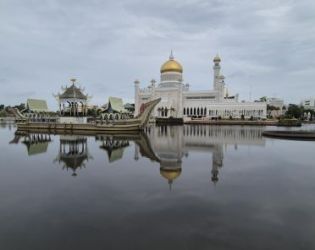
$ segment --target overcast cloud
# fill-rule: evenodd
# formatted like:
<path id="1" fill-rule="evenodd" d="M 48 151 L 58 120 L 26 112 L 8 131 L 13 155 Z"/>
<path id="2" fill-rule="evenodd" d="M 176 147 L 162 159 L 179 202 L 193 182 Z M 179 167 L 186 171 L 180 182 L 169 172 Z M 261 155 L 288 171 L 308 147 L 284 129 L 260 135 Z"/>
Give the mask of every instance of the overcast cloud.
<path id="1" fill-rule="evenodd" d="M 69 84 L 69 79 L 75 76 L 88 93 L 93 96 L 91 103 L 104 104 L 109 96 L 120 96 L 130 103 L 134 97 L 134 80 L 139 79 L 143 88 L 153 78 L 158 80 L 160 66 L 168 57 L 173 48 L 175 57 L 184 67 L 184 81 L 190 83 L 192 89 L 199 90 L 212 89 L 212 59 L 218 52 L 222 59 L 222 72 L 226 77 L 226 82 L 232 93 L 239 93 L 242 99 L 249 99 L 250 93 L 253 99 L 263 96 L 275 96 L 284 98 L 286 102 L 299 102 L 302 98 L 315 96 L 315 0 L 289 1 L 266 0 L 262 1 L 244 0 L 238 1 L 216 0 L 120 1 L 82 0 L 0 0 L 0 103 L 13 104 L 24 102 L 28 98 L 42 98 L 47 100 L 51 109 L 56 109 L 56 104 L 52 94 L 59 92 L 62 86 Z"/>

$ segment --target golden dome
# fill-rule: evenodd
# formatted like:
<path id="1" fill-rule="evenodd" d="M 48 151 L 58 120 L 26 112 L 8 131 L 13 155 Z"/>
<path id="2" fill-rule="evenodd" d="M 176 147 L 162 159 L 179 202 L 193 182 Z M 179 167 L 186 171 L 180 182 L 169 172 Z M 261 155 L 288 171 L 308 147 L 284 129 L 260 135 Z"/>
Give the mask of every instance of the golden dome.
<path id="1" fill-rule="evenodd" d="M 221 60 L 221 59 L 218 54 L 214 57 L 213 61 L 216 62 L 220 62 Z"/>
<path id="2" fill-rule="evenodd" d="M 177 168 L 171 169 L 160 168 L 160 172 L 161 176 L 162 176 L 169 181 L 172 181 L 179 177 L 181 173 L 181 168 Z"/>
<path id="3" fill-rule="evenodd" d="M 174 59 L 172 52 L 171 53 L 171 54 L 168 61 L 165 62 L 161 67 L 160 71 L 161 73 L 168 72 L 177 72 L 182 73 L 183 71 L 183 69 L 180 63 L 175 60 Z"/>

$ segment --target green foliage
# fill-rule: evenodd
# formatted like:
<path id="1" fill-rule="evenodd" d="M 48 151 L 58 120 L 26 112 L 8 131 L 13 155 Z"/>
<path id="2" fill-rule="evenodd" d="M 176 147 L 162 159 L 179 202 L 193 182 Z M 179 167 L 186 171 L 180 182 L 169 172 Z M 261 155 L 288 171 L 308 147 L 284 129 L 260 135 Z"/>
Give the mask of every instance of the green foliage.
<path id="1" fill-rule="evenodd" d="M 4 110 L 5 106 L 6 105 L 2 104 L 0 106 L 0 110 Z"/>
<path id="2" fill-rule="evenodd" d="M 4 109 L 0 110 L 0 117 L 6 117 L 6 113 Z"/>
<path id="3" fill-rule="evenodd" d="M 16 108 L 20 111 L 24 110 L 26 108 L 24 103 L 22 103 L 13 107 Z"/>
<path id="4" fill-rule="evenodd" d="M 270 105 L 268 103 L 267 108 L 267 110 L 270 111 L 276 110 L 280 110 L 280 108 L 278 107 L 274 107 L 276 106 Z"/>
<path id="5" fill-rule="evenodd" d="M 98 115 L 97 109 L 93 108 L 94 109 L 88 109 L 87 114 L 89 116 L 96 118 Z"/>
<path id="6" fill-rule="evenodd" d="M 267 101 L 267 97 L 265 96 L 264 96 L 260 98 L 261 103 L 262 102 L 266 102 Z"/>
<path id="7" fill-rule="evenodd" d="M 304 112 L 304 108 L 301 106 L 299 106 L 295 104 L 289 104 L 288 110 L 286 112 L 286 117 L 290 118 L 294 118 L 299 119 L 303 116 Z"/>
<path id="8" fill-rule="evenodd" d="M 302 124 L 300 120 L 294 119 L 280 119 L 278 123 L 278 126 L 290 126 L 288 127 L 295 126 L 301 126 Z"/>

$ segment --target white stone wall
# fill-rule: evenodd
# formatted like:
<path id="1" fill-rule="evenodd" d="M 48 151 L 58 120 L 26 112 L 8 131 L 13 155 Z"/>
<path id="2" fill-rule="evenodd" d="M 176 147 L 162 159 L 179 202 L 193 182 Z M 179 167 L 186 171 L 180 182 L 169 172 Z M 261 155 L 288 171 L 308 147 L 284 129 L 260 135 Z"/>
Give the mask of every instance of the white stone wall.
<path id="1" fill-rule="evenodd" d="M 225 96 L 228 92 L 224 82 L 224 76 L 220 74 L 221 67 L 219 63 L 216 63 L 213 68 L 214 71 L 213 90 L 199 91 L 189 91 L 189 84 L 183 84 L 182 79 L 182 74 L 177 72 L 166 72 L 161 74 L 161 81 L 158 86 L 155 86 L 155 81 L 151 81 L 148 87 L 140 90 L 139 83 L 135 83 L 135 115 L 137 115 L 142 104 L 157 98 L 161 98 L 161 102 L 156 107 L 153 113 L 153 117 L 172 117 L 188 119 L 195 117 L 203 117 L 209 119 L 217 117 L 226 118 L 241 118 L 243 114 L 245 118 L 266 118 L 267 111 L 265 102 L 238 102 L 238 95 L 235 95 L 235 97 L 225 98 Z"/>
<path id="2" fill-rule="evenodd" d="M 246 119 L 253 117 L 254 118 L 266 118 L 266 104 L 262 102 L 261 103 L 249 102 L 242 103 L 238 102 L 218 102 L 208 103 L 200 101 L 192 102 L 183 105 L 183 109 L 184 117 L 193 117 L 218 118 L 218 117 L 225 118 L 229 118 L 230 116 L 233 118 L 241 118 L 243 114 Z"/>

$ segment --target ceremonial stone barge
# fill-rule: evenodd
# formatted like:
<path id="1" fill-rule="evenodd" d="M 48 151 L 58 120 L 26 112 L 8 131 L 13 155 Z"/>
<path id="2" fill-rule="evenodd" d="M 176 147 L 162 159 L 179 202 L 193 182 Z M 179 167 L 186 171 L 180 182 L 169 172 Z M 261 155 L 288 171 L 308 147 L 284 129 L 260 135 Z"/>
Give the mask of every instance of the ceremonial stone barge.
<path id="1" fill-rule="evenodd" d="M 88 122 L 88 101 L 90 97 L 86 94 L 83 93 L 84 90 L 76 86 L 75 79 L 71 79 L 72 83 L 71 86 L 63 89 L 63 93 L 55 95 L 58 102 L 59 110 L 59 115 L 52 120 L 43 115 L 39 115 L 31 119 L 26 115 L 16 109 L 14 112 L 18 120 L 17 127 L 19 131 L 40 131 L 38 130 L 49 131 L 58 133 L 65 132 L 77 132 L 81 131 L 88 132 L 130 132 L 143 130 L 149 120 L 151 113 L 156 105 L 160 102 L 160 98 L 151 101 L 144 104 L 142 112 L 135 117 L 126 117 L 123 119 L 108 120 L 101 116 L 92 122 Z"/>

